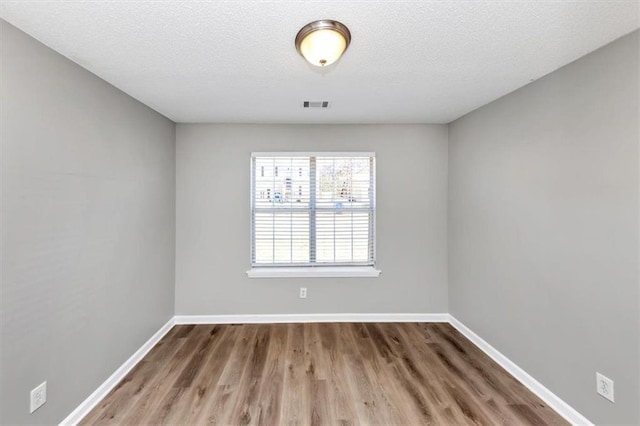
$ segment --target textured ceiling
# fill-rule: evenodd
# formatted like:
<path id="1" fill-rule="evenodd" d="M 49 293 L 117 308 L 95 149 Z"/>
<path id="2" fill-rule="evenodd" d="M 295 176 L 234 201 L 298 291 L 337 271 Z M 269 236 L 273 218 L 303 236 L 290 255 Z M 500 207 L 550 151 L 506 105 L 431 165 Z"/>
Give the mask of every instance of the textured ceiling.
<path id="1" fill-rule="evenodd" d="M 446 123 L 564 65 L 640 27 L 639 1 L 283 1 L 52 1 L 0 1 L 1 17 L 176 122 L 380 123 Z M 353 38 L 350 48 L 338 63 L 324 70 L 310 66 L 295 52 L 294 36 L 305 23 L 322 18 L 338 19 L 350 28 Z M 332 107 L 322 110 L 302 110 L 302 100 L 330 100 Z"/>

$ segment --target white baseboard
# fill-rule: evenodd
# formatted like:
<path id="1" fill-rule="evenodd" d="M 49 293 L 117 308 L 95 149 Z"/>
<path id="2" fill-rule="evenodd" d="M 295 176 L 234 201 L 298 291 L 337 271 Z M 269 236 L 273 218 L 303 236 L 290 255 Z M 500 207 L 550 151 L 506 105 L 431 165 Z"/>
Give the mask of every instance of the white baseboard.
<path id="1" fill-rule="evenodd" d="M 337 322 L 449 322 L 449 315 L 445 313 L 425 314 L 400 313 L 398 314 L 347 314 L 295 314 L 273 315 L 269 314 L 261 315 L 178 315 L 174 317 L 176 324 L 230 324 L 234 323 L 241 324 L 272 323 L 308 323 L 312 322 L 316 323 Z"/>
<path id="2" fill-rule="evenodd" d="M 593 426 L 592 422 L 578 412 L 521 368 L 450 314 L 450 324 L 520 382 L 570 423 L 574 425 L 588 425 Z"/>
<path id="3" fill-rule="evenodd" d="M 160 340 L 175 324 L 174 317 L 173 317 L 164 325 L 127 360 L 103 383 L 87 398 L 70 414 L 59 424 L 61 425 L 75 426 L 121 381 L 126 375 Z"/>

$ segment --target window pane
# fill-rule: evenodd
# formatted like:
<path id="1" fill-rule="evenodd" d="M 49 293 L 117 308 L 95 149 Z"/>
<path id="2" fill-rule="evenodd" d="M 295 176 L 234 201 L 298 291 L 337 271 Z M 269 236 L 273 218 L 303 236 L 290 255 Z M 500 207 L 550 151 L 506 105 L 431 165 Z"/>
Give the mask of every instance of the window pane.
<path id="1" fill-rule="evenodd" d="M 317 208 L 352 207 L 372 207 L 371 197 L 373 188 L 371 188 L 372 179 L 370 158 L 366 157 L 317 157 L 316 162 L 317 178 L 316 182 Z"/>
<path id="2" fill-rule="evenodd" d="M 293 208 L 309 208 L 309 157 L 301 157 L 288 158 L 280 157 L 258 157 L 254 159 L 257 172 L 254 173 L 254 192 L 253 197 L 256 208 L 276 208 L 280 209 Z"/>
<path id="3" fill-rule="evenodd" d="M 373 247 L 370 237 L 370 222 L 371 214 L 367 211 L 344 210 L 331 212 L 318 212 L 316 216 L 316 233 L 317 249 L 316 262 L 321 263 L 368 263 Z"/>
<path id="4" fill-rule="evenodd" d="M 256 212 L 254 216 L 254 235 L 255 245 L 254 262 L 263 264 L 280 263 L 309 263 L 309 212 L 294 212 L 282 210 L 275 210 L 270 212 Z"/>

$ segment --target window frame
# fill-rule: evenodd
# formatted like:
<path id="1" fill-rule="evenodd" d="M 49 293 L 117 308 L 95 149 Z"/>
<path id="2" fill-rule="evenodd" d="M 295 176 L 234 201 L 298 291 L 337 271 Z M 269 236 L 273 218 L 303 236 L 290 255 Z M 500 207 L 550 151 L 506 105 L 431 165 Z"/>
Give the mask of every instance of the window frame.
<path id="1" fill-rule="evenodd" d="M 328 278 L 345 277 L 377 277 L 382 273 L 377 268 L 377 163 L 375 152 L 365 152 L 359 151 L 349 152 L 313 151 L 315 152 L 301 151 L 292 152 L 252 152 L 249 161 L 250 183 L 249 187 L 250 195 L 249 204 L 250 211 L 249 218 L 250 223 L 249 248 L 249 262 L 250 268 L 246 273 L 249 278 L 276 278 L 299 277 L 324 277 Z M 372 177 L 373 196 L 371 201 L 372 205 L 371 211 L 373 216 L 371 226 L 372 238 L 372 263 L 367 265 L 357 264 L 350 265 L 322 264 L 301 265 L 293 263 L 289 264 L 255 265 L 253 261 L 255 225 L 254 214 L 255 205 L 254 194 L 256 174 L 258 172 L 254 166 L 255 157 L 301 157 L 305 158 L 316 157 L 366 157 L 373 158 Z M 310 177 L 310 182 L 315 182 L 316 176 Z M 312 239 L 310 235 L 310 245 Z"/>

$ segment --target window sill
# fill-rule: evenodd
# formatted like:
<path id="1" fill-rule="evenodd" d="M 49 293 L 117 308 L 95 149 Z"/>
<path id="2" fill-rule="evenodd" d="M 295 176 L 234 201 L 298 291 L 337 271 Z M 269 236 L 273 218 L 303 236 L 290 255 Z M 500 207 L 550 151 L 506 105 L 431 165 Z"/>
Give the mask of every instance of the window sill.
<path id="1" fill-rule="evenodd" d="M 369 266 L 360 267 L 350 266 L 343 266 L 341 267 L 265 267 L 253 268 L 245 272 L 249 278 L 365 278 L 363 277 L 375 278 L 379 277 L 381 271 Z"/>

